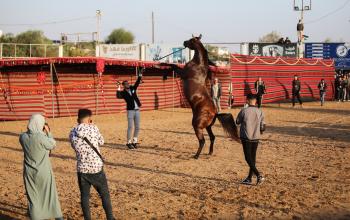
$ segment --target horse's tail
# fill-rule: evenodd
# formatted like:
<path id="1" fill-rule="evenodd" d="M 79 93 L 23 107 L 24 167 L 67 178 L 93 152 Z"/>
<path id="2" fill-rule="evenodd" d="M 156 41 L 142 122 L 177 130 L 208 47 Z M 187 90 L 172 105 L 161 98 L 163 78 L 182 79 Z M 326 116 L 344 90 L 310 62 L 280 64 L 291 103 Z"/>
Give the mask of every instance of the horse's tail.
<path id="1" fill-rule="evenodd" d="M 232 139 L 237 141 L 240 142 L 239 135 L 238 127 L 237 127 L 234 119 L 231 113 L 218 113 L 220 114 L 216 114 L 216 116 L 218 119 L 224 130 L 224 131 L 228 137 L 232 138 Z"/>

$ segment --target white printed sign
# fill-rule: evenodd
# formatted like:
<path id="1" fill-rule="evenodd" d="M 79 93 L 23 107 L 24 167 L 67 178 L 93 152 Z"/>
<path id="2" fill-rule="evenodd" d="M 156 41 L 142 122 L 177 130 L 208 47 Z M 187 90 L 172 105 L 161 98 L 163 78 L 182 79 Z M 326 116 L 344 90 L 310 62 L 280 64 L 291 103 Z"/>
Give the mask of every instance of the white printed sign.
<path id="1" fill-rule="evenodd" d="M 100 57 L 114 58 L 119 59 L 124 59 L 139 60 L 140 58 L 140 46 L 137 44 L 104 44 L 100 45 Z"/>

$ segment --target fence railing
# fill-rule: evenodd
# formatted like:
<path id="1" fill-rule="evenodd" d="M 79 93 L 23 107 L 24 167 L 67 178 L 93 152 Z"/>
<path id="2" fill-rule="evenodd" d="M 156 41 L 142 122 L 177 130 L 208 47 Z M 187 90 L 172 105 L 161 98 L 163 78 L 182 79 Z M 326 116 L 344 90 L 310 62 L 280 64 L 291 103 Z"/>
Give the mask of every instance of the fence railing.
<path id="1" fill-rule="evenodd" d="M 11 43 L 0 43 L 0 59 L 7 58 L 42 57 L 61 57 L 65 56 L 66 57 L 91 56 L 95 56 L 96 49 L 94 43 L 74 44 L 68 44 L 64 45 L 56 44 L 33 44 Z"/>

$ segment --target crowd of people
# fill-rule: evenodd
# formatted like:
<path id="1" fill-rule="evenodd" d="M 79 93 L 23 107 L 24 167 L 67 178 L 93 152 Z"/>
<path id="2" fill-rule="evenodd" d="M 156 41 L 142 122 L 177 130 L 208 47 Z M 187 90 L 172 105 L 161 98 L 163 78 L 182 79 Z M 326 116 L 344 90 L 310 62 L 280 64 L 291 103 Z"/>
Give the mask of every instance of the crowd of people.
<path id="1" fill-rule="evenodd" d="M 334 99 L 338 101 L 338 102 L 342 101 L 342 102 L 346 101 L 350 101 L 350 72 L 342 71 L 338 71 L 335 78 L 335 86 L 336 90 L 335 91 L 335 95 Z"/>
<path id="2" fill-rule="evenodd" d="M 54 176 L 49 157 L 50 151 L 55 148 L 56 142 L 44 117 L 40 114 L 33 114 L 30 119 L 27 127 L 27 131 L 21 134 L 19 140 L 24 152 L 24 167 L 23 174 L 26 193 L 28 200 L 28 212 L 31 219 L 49 219 L 54 218 L 58 220 L 63 219 Z M 91 109 L 79 109 L 77 116 L 77 124 L 71 131 L 69 135 L 70 143 L 76 154 L 77 166 L 77 180 L 80 191 L 81 206 L 83 214 L 85 220 L 91 219 L 90 205 L 90 192 L 91 186 L 97 190 L 104 208 L 107 220 L 114 219 L 113 210 L 108 185 L 107 177 L 104 171 L 104 159 L 101 153 L 100 146 L 104 144 L 104 139 L 97 126 L 93 122 Z M 255 92 L 247 95 L 246 104 L 237 115 L 236 124 L 240 126 L 240 137 L 246 162 L 249 167 L 248 176 L 243 180 L 242 184 L 252 185 L 252 178 L 256 175 L 256 185 L 260 184 L 265 180 L 256 167 L 256 157 L 260 136 L 265 130 L 264 114 L 261 109 L 263 102 L 263 96 L 268 92 L 264 80 L 259 76 L 254 85 Z M 138 137 L 140 126 L 140 109 L 142 105 L 137 95 L 137 90 L 142 80 L 142 71 L 140 71 L 134 85 L 130 85 L 127 80 L 118 85 L 116 97 L 126 102 L 128 127 L 126 134 L 126 147 L 131 150 L 138 148 Z M 349 100 L 349 94 L 350 82 L 348 73 L 343 73 L 336 76 L 337 99 L 342 101 Z M 220 100 L 222 93 L 222 87 L 219 79 L 215 78 L 211 87 L 211 95 L 218 114 L 221 110 Z M 292 90 L 292 105 L 295 106 L 296 98 L 302 107 L 301 91 L 302 85 L 299 78 L 296 74 L 291 82 Z M 325 95 L 327 91 L 327 84 L 323 78 L 318 84 L 321 105 L 325 104 Z M 229 84 L 229 101 L 232 105 L 233 98 L 232 94 L 233 90 L 232 83 Z"/>

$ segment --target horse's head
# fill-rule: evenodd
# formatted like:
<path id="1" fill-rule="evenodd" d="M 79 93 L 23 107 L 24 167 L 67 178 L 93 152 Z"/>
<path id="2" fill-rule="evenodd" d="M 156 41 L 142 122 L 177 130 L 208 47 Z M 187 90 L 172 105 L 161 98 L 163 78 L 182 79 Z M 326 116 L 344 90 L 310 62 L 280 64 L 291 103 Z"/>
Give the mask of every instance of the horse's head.
<path id="1" fill-rule="evenodd" d="M 192 50 L 199 49 L 202 45 L 201 41 L 200 41 L 202 36 L 201 34 L 197 37 L 196 37 L 192 35 L 192 38 L 186 41 L 184 41 L 184 47 L 186 47 Z"/>

